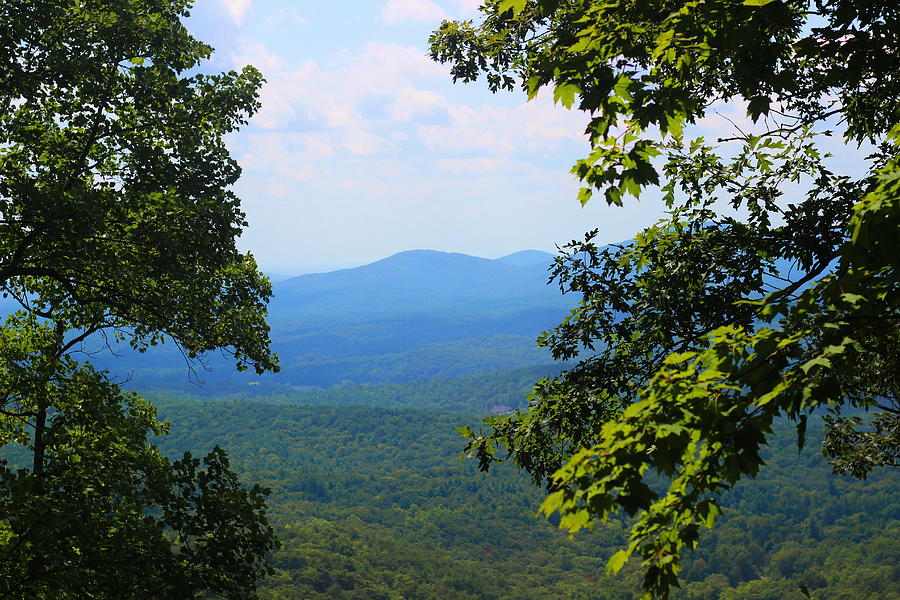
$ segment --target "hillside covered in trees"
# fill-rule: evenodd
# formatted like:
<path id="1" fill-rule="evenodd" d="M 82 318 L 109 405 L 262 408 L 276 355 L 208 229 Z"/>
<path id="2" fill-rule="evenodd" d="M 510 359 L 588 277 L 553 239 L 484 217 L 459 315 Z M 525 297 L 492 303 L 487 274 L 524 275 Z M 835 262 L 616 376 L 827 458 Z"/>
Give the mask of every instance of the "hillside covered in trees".
<path id="1" fill-rule="evenodd" d="M 283 546 L 272 555 L 276 574 L 262 583 L 261 598 L 415 599 L 532 599 L 543 598 L 628 599 L 640 597 L 640 577 L 636 570 L 620 578 L 605 574 L 606 561 L 625 540 L 625 522 L 616 519 L 571 539 L 535 513 L 542 494 L 525 475 L 509 467 L 481 474 L 472 460 L 461 460 L 457 425 L 477 423 L 478 415 L 381 406 L 282 406 L 245 401 L 197 402 L 158 400 L 163 415 L 171 422 L 171 434 L 158 440 L 164 452 L 173 455 L 218 444 L 228 450 L 234 467 L 247 478 L 271 487 L 270 516 Z M 887 600 L 900 598 L 896 585 L 900 570 L 898 478 L 894 472 L 879 472 L 863 483 L 836 477 L 813 447 L 798 453 L 795 444 L 796 433 L 783 422 L 764 457 L 769 468 L 722 498 L 723 521 L 686 560 L 683 588 L 673 597 L 688 600 L 759 600 L 802 599 L 799 586 L 805 584 L 819 600 Z M 810 438 L 822 435 L 817 426 Z"/>

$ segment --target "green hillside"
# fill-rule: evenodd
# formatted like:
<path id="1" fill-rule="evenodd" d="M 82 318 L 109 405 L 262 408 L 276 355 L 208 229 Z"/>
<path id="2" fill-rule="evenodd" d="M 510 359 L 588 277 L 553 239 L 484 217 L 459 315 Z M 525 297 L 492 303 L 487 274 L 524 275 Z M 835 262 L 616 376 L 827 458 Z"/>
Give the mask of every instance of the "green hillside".
<path id="1" fill-rule="evenodd" d="M 467 414 L 489 414 L 522 407 L 536 380 L 557 374 L 563 363 L 555 365 L 534 366 L 495 372 L 451 378 L 399 383 L 370 383 L 336 386 L 325 389 L 305 389 L 286 386 L 272 387 L 261 385 L 232 388 L 230 393 L 209 397 L 209 394 L 192 396 L 170 391 L 145 392 L 146 397 L 156 400 L 169 400 L 183 398 L 214 400 L 246 400 L 276 404 L 330 406 L 371 406 L 375 407 L 424 409 Z"/>
<path id="2" fill-rule="evenodd" d="M 520 472 L 505 468 L 481 475 L 472 461 L 459 460 L 462 445 L 453 428 L 479 419 L 443 412 L 372 407 L 286 406 L 248 402 L 184 402 L 160 400 L 162 414 L 172 422 L 171 435 L 158 440 L 164 451 L 175 456 L 188 448 L 201 453 L 217 443 L 229 451 L 236 469 L 272 488 L 271 515 L 284 545 L 273 557 L 278 573 L 263 585 L 263 598 L 438 599 L 636 598 L 639 583 L 632 572 L 613 579 L 604 574 L 605 561 L 622 541 L 622 525 L 614 521 L 571 540 L 534 514 L 543 494 Z M 893 540 L 900 532 L 896 473 L 882 472 L 864 482 L 837 480 L 814 450 L 797 453 L 791 429 L 780 430 L 759 480 L 747 482 L 722 501 L 727 516 L 690 560 L 680 597 L 692 600 L 762 600 L 799 597 L 799 584 L 806 584 L 820 600 L 888 600 L 899 597 L 900 552 Z"/>

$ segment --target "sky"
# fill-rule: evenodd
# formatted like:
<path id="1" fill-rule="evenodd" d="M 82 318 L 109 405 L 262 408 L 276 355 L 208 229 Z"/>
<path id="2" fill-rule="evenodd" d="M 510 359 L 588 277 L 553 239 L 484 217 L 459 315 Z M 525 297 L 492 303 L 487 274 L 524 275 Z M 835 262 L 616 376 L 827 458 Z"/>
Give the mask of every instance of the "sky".
<path id="1" fill-rule="evenodd" d="M 261 92 L 262 108 L 240 132 L 230 135 L 229 146 L 244 173 L 236 188 L 250 225 L 240 240 L 241 249 L 252 251 L 263 270 L 290 275 L 366 264 L 404 250 L 425 248 L 494 258 L 526 248 L 555 252 L 555 247 L 598 227 L 600 243 L 623 241 L 661 217 L 664 209 L 657 198 L 628 199 L 625 207 L 608 207 L 598 198 L 582 208 L 576 198 L 578 184 L 568 169 L 590 150 L 583 133 L 588 116 L 553 104 L 550 91 L 528 103 L 522 92 L 490 94 L 485 83 L 453 84 L 448 68 L 427 58 L 427 38 L 443 19 L 478 19 L 476 0 L 197 0 L 187 25 L 192 34 L 217 49 L 204 70 L 219 71 L 255 65 L 267 80 Z M 704 120 L 700 133 L 721 134 L 731 123 L 722 118 Z M 742 106 L 725 106 L 720 109 L 734 121 L 745 119 Z"/>
<path id="2" fill-rule="evenodd" d="M 228 139 L 231 152 L 244 170 L 236 189 L 250 224 L 239 244 L 253 253 L 263 269 L 291 274 L 364 264 L 404 250 L 425 248 L 494 258 L 526 248 L 555 252 L 555 247 L 599 227 L 601 241 L 621 241 L 659 217 L 662 207 L 654 201 L 631 202 L 627 208 L 610 208 L 595 202 L 582 209 L 576 198 L 578 184 L 568 169 L 590 149 L 583 135 L 586 115 L 554 105 L 549 92 L 528 103 L 522 93 L 490 94 L 485 83 L 453 84 L 448 68 L 427 58 L 427 38 L 443 19 L 477 19 L 477 0 L 198 0 L 186 25 L 195 36 L 217 49 L 204 70 L 222 71 L 250 64 L 261 70 L 267 81 L 261 93 L 262 108 L 249 124 Z"/>

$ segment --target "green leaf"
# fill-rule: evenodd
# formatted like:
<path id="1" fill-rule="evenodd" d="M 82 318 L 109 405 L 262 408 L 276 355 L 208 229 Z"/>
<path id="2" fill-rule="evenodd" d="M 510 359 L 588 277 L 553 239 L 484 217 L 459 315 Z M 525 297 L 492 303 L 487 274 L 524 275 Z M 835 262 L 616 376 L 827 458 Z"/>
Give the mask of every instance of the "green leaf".
<path id="1" fill-rule="evenodd" d="M 135 597 L 136 590 L 171 590 L 179 597 L 244 597 L 269 570 L 265 560 L 275 545 L 261 488 L 243 486 L 228 466 L 224 453 L 209 457 L 205 473 L 162 457 L 153 443 L 166 429 L 148 403 L 125 391 L 82 359 L 79 340 L 111 338 L 141 353 L 168 336 L 188 360 L 222 348 L 239 369 L 251 366 L 259 373 L 276 368 L 264 315 L 272 286 L 235 242 L 247 223 L 233 188 L 240 174 L 227 148 L 227 139 L 258 110 L 262 76 L 253 66 L 215 75 L 205 63 L 211 49 L 191 35 L 183 22 L 189 4 L 180 0 L 104 2 L 72 0 L 31 0 L 3 4 L 4 94 L 28 103 L 0 102 L 1 180 L 14 179 L 21 185 L 2 191 L 3 232 L 0 236 L 0 292 L 21 295 L 30 303 L 0 326 L 1 444 L 19 443 L 32 453 L 29 490 L 16 483 L 0 459 L 0 510 L 20 518 L 14 552 L 0 551 L 0 596 L 22 598 L 61 598 L 77 590 L 101 600 Z M 32 440 L 5 424 L 8 409 L 31 415 Z M 34 574 L 9 587 L 11 572 Z M 54 576 L 54 565 L 65 565 L 63 577 Z M 175 540 L 191 539 L 191 553 Z"/>
<path id="2" fill-rule="evenodd" d="M 541 340 L 556 358 L 581 362 L 534 394 L 527 412 L 497 426 L 481 440 L 505 451 L 540 484 L 562 463 L 555 480 L 568 494 L 558 506 L 562 522 L 577 527 L 620 507 L 633 513 L 630 552 L 640 554 L 647 593 L 663 599 L 677 583 L 681 547 L 694 547 L 702 524 L 712 524 L 713 509 L 703 510 L 705 499 L 760 471 L 761 451 L 777 414 L 798 417 L 824 405 L 836 406 L 883 391 L 900 394 L 891 366 L 896 363 L 898 308 L 897 249 L 900 245 L 900 170 L 894 146 L 868 159 L 869 173 L 834 173 L 813 132 L 837 120 L 847 125 L 848 139 L 880 145 L 890 130 L 898 136 L 896 66 L 891 45 L 876 43 L 885 24 L 880 9 L 844 13 L 841 3 L 820 3 L 816 15 L 782 1 L 762 11 L 772 0 L 685 2 L 660 15 L 659 3 L 584 2 L 540 2 L 513 23 L 497 7 L 513 10 L 514 3 L 486 3 L 483 24 L 442 55 L 459 71 L 513 74 L 531 90 L 539 82 L 559 82 L 554 101 L 584 111 L 591 149 L 571 170 L 585 188 L 577 195 L 582 206 L 597 189 L 610 205 L 622 205 L 630 193 L 655 202 L 657 184 L 670 212 L 643 232 L 621 234 L 636 241 L 601 249 L 594 232 L 566 246 L 551 275 L 581 300 L 570 316 Z M 768 132 L 749 136 L 734 122 L 716 143 L 683 139 L 682 124 L 692 124 L 739 97 L 754 121 L 766 115 Z M 771 98 L 791 98 L 787 113 L 772 111 Z M 647 486 L 648 470 L 675 479 Z M 807 272 L 810 282 L 798 288 L 798 272 Z M 793 273 L 780 273 L 779 264 L 792 264 Z M 856 35 L 844 38 L 848 19 Z M 587 440 L 597 445 L 578 451 Z"/>
<path id="3" fill-rule="evenodd" d="M 580 87 L 572 83 L 559 83 L 554 89 L 554 102 L 560 102 L 565 107 L 570 109 L 573 106 L 575 97 L 580 91 Z"/>
<path id="4" fill-rule="evenodd" d="M 560 510 L 565 497 L 565 494 L 563 490 L 559 490 L 548 495 L 544 500 L 540 506 L 539 511 L 541 513 L 548 516 Z"/>
<path id="5" fill-rule="evenodd" d="M 627 562 L 629 558 L 629 553 L 625 550 L 619 550 L 611 556 L 607 563 L 606 567 L 608 571 L 614 574 L 617 574 Z"/>
<path id="6" fill-rule="evenodd" d="M 466 426 L 459 426 L 455 428 L 458 433 L 460 437 L 471 439 L 475 439 L 475 435 L 473 431 L 470 427 Z"/>
<path id="7" fill-rule="evenodd" d="M 747 113 L 755 123 L 761 115 L 769 115 L 771 100 L 768 96 L 754 96 L 748 103 Z"/>
<path id="8" fill-rule="evenodd" d="M 591 198 L 593 193 L 592 189 L 585 187 L 579 189 L 577 197 L 582 207 L 584 206 L 589 202 Z"/>
<path id="9" fill-rule="evenodd" d="M 809 371 L 816 367 L 829 368 L 832 366 L 832 362 L 827 358 L 822 356 L 818 356 L 804 363 L 801 367 L 804 373 L 809 373 Z"/>
<path id="10" fill-rule="evenodd" d="M 797 440 L 798 452 L 802 451 L 805 445 L 808 415 L 805 414 L 800 416 L 796 427 L 797 435 Z"/>
<path id="11" fill-rule="evenodd" d="M 523 11 L 527 3 L 527 0 L 502 0 L 499 5 L 499 13 L 503 13 L 511 9 L 514 15 L 517 15 Z"/>

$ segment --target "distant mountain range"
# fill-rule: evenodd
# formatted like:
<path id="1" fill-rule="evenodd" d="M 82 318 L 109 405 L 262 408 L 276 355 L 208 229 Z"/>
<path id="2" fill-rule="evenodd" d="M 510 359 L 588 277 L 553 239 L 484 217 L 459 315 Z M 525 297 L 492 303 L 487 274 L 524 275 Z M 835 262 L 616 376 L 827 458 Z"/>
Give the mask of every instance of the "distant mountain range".
<path id="1" fill-rule="evenodd" d="M 426 250 L 411 250 L 363 266 L 324 273 L 303 275 L 275 283 L 273 300 L 270 305 L 270 314 L 273 319 L 293 318 L 300 315 L 364 315 L 371 316 L 435 310 L 461 312 L 477 308 L 504 309 L 527 308 L 546 303 L 559 304 L 559 292 L 546 285 L 547 269 L 553 255 L 537 251 L 524 251 L 493 260 L 461 254 Z"/>
<path id="2" fill-rule="evenodd" d="M 496 261 L 515 266 L 542 266 L 547 267 L 554 259 L 554 255 L 543 251 L 535 250 L 523 250 L 495 259 Z"/>
<path id="3" fill-rule="evenodd" d="M 578 299 L 563 296 L 555 286 L 547 285 L 547 270 L 554 257 L 546 252 L 528 250 L 493 259 L 429 250 L 411 250 L 360 267 L 294 277 L 273 284 L 274 297 L 269 305 L 269 321 L 272 328 L 273 349 L 280 355 L 282 372 L 260 376 L 236 373 L 228 360 L 216 355 L 207 359 L 212 372 L 199 372 L 206 384 L 200 389 L 193 383 L 182 356 L 170 345 L 139 356 L 121 347 L 118 358 L 98 354 L 94 363 L 111 371 L 135 389 L 182 389 L 197 393 L 219 393 L 246 390 L 262 394 L 288 387 L 328 387 L 341 384 L 390 383 L 462 376 L 550 363 L 549 353 L 536 347 L 536 335 L 558 323 Z"/>

